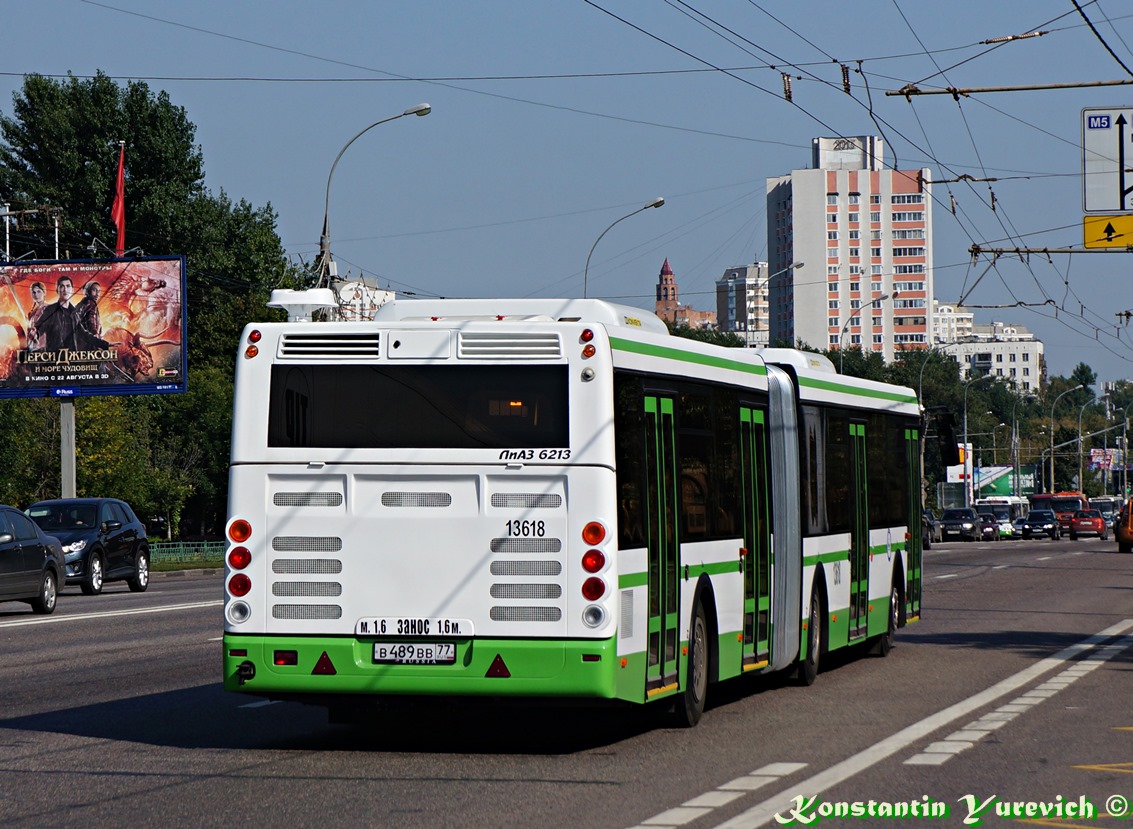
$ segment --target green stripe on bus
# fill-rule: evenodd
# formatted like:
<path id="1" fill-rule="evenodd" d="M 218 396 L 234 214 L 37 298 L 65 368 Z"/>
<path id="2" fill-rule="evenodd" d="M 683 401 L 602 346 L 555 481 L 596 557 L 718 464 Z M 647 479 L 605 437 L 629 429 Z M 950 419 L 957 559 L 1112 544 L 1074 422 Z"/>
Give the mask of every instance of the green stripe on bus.
<path id="1" fill-rule="evenodd" d="M 837 381 L 829 381 L 806 377 L 799 377 L 800 387 L 807 387 L 823 391 L 846 393 L 861 397 L 867 397 L 882 400 L 887 400 L 914 405 L 919 402 L 914 394 L 906 394 L 854 387 Z"/>
<path id="2" fill-rule="evenodd" d="M 618 585 L 619 589 L 626 589 L 643 586 L 647 586 L 648 581 L 646 572 L 637 573 L 623 574 L 619 575 Z"/>
<path id="3" fill-rule="evenodd" d="M 811 556 L 804 556 L 803 561 L 803 566 L 813 566 L 821 563 L 824 564 L 847 560 L 849 556 L 849 552 L 845 550 Z"/>
<path id="4" fill-rule="evenodd" d="M 633 353 L 714 367 L 734 370 L 759 375 L 766 375 L 766 368 L 761 365 L 754 365 L 734 360 L 680 350 L 672 347 L 649 344 L 612 337 L 610 341 L 612 349 Z"/>

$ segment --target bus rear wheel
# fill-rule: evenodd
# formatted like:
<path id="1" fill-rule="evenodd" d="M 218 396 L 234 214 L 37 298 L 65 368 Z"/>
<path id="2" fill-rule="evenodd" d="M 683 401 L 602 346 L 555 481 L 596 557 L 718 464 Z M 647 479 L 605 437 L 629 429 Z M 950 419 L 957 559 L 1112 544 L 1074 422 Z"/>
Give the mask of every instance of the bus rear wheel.
<path id="1" fill-rule="evenodd" d="M 708 648 L 706 616 L 702 604 L 697 600 L 690 630 L 684 688 L 675 704 L 675 720 L 680 727 L 693 727 L 698 723 L 704 711 L 708 684 Z"/>
<path id="2" fill-rule="evenodd" d="M 797 670 L 797 679 L 800 685 L 809 686 L 815 682 L 819 671 L 819 662 L 822 643 L 822 612 L 817 589 L 813 589 L 807 626 L 807 656 L 799 662 Z"/>
<path id="3" fill-rule="evenodd" d="M 896 583 L 891 589 L 887 628 L 886 632 L 878 636 L 872 651 L 877 655 L 884 657 L 888 656 L 894 645 L 895 637 L 899 622 L 899 593 Z"/>

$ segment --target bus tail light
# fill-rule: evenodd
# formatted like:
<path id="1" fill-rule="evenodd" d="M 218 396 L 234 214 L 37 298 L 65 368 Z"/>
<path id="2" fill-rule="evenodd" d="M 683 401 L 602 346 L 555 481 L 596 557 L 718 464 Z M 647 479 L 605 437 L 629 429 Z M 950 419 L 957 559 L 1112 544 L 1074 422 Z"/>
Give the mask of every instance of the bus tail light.
<path id="1" fill-rule="evenodd" d="M 582 532 L 582 538 L 588 545 L 595 546 L 602 543 L 606 537 L 606 529 L 600 522 L 592 521 L 585 525 Z"/>
<path id="2" fill-rule="evenodd" d="M 592 602 L 597 601 L 605 594 L 606 586 L 603 580 L 597 577 L 590 577 L 582 584 L 582 594 L 587 600 Z"/>
<path id="3" fill-rule="evenodd" d="M 251 554 L 247 547 L 241 546 L 237 546 L 230 551 L 228 555 L 228 563 L 231 568 L 237 570 L 241 570 L 245 568 L 249 565 L 251 558 Z"/>
<path id="4" fill-rule="evenodd" d="M 582 566 L 585 571 L 592 574 L 601 570 L 605 564 L 605 556 L 600 550 L 594 549 L 590 549 L 582 556 Z"/>
<path id="5" fill-rule="evenodd" d="M 234 596 L 241 597 L 246 595 L 251 589 L 251 581 L 249 577 L 242 573 L 238 573 L 231 578 L 228 583 L 228 590 Z"/>
<path id="6" fill-rule="evenodd" d="M 230 524 L 228 531 L 228 535 L 231 540 L 237 543 L 242 543 L 248 540 L 253 532 L 250 523 L 243 519 L 237 519 Z"/>

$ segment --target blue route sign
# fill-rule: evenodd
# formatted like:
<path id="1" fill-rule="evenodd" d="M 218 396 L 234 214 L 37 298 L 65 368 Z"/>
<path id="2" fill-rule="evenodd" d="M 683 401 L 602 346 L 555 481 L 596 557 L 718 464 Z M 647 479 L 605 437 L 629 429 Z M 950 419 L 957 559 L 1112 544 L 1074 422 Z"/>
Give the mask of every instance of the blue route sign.
<path id="1" fill-rule="evenodd" d="M 1120 214 L 1133 211 L 1133 109 L 1109 108 L 1088 108 L 1082 110 L 1083 186 L 1083 208 L 1086 213 Z"/>

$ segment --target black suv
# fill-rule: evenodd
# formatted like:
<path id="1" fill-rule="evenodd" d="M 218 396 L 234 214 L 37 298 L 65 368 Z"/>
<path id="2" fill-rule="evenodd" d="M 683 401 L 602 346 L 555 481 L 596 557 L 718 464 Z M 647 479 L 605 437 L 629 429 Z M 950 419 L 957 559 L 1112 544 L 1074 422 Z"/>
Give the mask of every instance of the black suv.
<path id="1" fill-rule="evenodd" d="M 965 541 L 974 541 L 980 537 L 980 520 L 975 510 L 971 508 L 951 508 L 943 510 L 940 520 L 940 533 L 942 541 L 946 541 L 953 536 Z"/>
<path id="2" fill-rule="evenodd" d="M 25 512 L 41 529 L 60 540 L 66 560 L 65 584 L 79 584 L 84 594 L 95 595 L 101 592 L 105 582 L 126 580 L 131 591 L 140 592 L 148 588 L 150 555 L 145 526 L 124 501 L 108 498 L 76 498 L 44 501 L 31 505 Z"/>
<path id="3" fill-rule="evenodd" d="M 64 557 L 59 539 L 44 534 L 37 525 L 16 509 L 8 506 L 0 506 L 0 602 L 18 600 L 29 602 L 35 613 L 48 614 L 53 612 L 57 604 L 58 588 L 64 579 Z"/>

